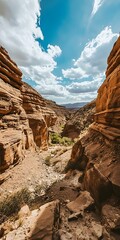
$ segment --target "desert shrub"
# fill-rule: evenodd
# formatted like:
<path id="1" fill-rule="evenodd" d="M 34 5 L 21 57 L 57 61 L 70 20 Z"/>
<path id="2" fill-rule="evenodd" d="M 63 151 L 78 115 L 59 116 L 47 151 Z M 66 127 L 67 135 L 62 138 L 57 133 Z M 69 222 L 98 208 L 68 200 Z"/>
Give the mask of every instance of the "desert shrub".
<path id="1" fill-rule="evenodd" d="M 63 143 L 63 145 L 68 146 L 69 146 L 74 143 L 73 142 L 70 138 L 67 137 L 63 137 L 62 139 Z"/>
<path id="2" fill-rule="evenodd" d="M 54 150 L 53 151 L 52 149 L 51 154 L 56 155 L 60 150 L 60 148 Z"/>
<path id="3" fill-rule="evenodd" d="M 50 163 L 51 155 L 48 155 L 45 159 L 45 163 L 46 165 L 50 166 Z"/>
<path id="4" fill-rule="evenodd" d="M 26 188 L 22 189 L 23 190 L 17 192 L 10 196 L 9 196 L 5 199 L 0 202 L 0 215 L 2 214 L 6 216 L 9 216 L 15 213 L 20 210 L 21 206 L 26 203 L 29 203 L 31 201 L 29 191 Z"/>
<path id="5" fill-rule="evenodd" d="M 61 139 L 60 140 L 60 135 L 57 133 L 51 133 L 50 135 L 51 143 L 54 144 L 59 144 Z"/>
<path id="6" fill-rule="evenodd" d="M 71 139 L 67 137 L 61 137 L 61 135 L 57 133 L 51 133 L 50 136 L 52 145 L 53 144 L 58 144 L 68 146 L 72 144 L 73 143 Z"/>

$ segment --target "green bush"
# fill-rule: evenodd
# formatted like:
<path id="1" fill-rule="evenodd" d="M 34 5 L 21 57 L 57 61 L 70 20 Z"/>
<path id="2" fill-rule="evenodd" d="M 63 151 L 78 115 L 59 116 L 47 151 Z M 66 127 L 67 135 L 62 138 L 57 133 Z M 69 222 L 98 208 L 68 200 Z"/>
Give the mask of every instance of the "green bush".
<path id="1" fill-rule="evenodd" d="M 51 133 L 50 135 L 51 143 L 54 144 L 58 144 L 62 145 L 69 146 L 73 143 L 71 139 L 66 137 L 61 137 L 61 135 L 57 133 Z"/>

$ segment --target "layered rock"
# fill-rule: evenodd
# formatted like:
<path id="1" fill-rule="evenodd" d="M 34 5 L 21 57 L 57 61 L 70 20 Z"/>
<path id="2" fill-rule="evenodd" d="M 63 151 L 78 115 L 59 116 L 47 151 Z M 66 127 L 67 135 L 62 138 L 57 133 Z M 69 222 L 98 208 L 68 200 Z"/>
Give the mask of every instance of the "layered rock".
<path id="1" fill-rule="evenodd" d="M 16 65 L 10 58 L 6 51 L 1 46 L 0 51 L 0 133 L 1 131 L 0 140 L 0 170 L 2 170 L 6 168 L 11 164 L 15 163 L 20 160 L 23 156 L 25 148 L 34 147 L 32 132 L 29 126 L 29 125 L 25 111 L 22 106 L 22 95 L 20 90 L 22 86 L 22 80 L 21 82 L 22 74 L 21 72 Z"/>
<path id="2" fill-rule="evenodd" d="M 108 58 L 108 65 L 106 73 L 106 79 L 101 86 L 98 91 L 98 96 L 96 102 L 96 106 L 95 123 L 92 128 L 95 129 L 103 134 L 107 137 L 112 140 L 116 140 L 120 142 L 120 37 L 119 37 L 112 50 L 109 57 Z"/>
<path id="3" fill-rule="evenodd" d="M 10 84 L 10 85 L 15 87 L 19 89 L 20 89 L 20 88 L 22 84 L 22 73 L 18 67 L 17 66 L 15 62 L 11 60 L 6 50 L 2 47 L 0 47 L 0 78 L 5 81 L 5 82 Z"/>
<path id="4" fill-rule="evenodd" d="M 92 129 L 98 131 L 96 132 L 91 130 L 87 138 L 83 140 L 83 146 L 85 146 L 86 151 L 86 155 L 89 156 L 89 163 L 87 167 L 84 180 L 85 186 L 93 195 L 97 202 L 101 202 L 111 195 L 115 195 L 120 196 L 120 174 L 119 176 L 120 170 L 120 36 L 115 44 L 107 60 L 108 66 L 106 72 L 106 79 L 98 90 L 98 94 L 96 102 L 96 113 L 94 117 L 95 122 L 92 126 Z"/>
<path id="5" fill-rule="evenodd" d="M 80 133 L 84 130 L 88 129 L 89 126 L 92 122 L 93 124 L 93 116 L 95 112 L 95 108 L 96 102 L 94 99 L 93 101 L 89 103 L 72 114 L 70 118 L 66 123 L 63 130 L 62 135 L 68 137 L 72 139 L 79 137 Z"/>
<path id="6" fill-rule="evenodd" d="M 29 122 L 29 125 L 32 130 L 34 140 L 37 146 L 42 148 L 43 149 L 47 147 L 48 143 L 49 136 L 48 135 L 48 129 L 49 127 L 54 125 L 57 119 L 55 112 L 46 106 L 46 102 L 44 98 L 39 94 L 31 87 L 28 84 L 24 83 L 23 84 L 21 92 L 23 97 L 23 107 L 27 115 L 27 118 Z"/>
<path id="7" fill-rule="evenodd" d="M 24 157 L 25 149 L 35 150 L 37 144 L 39 148 L 43 149 L 47 148 L 48 142 L 48 127 L 54 125 L 57 118 L 55 113 L 51 109 L 47 107 L 44 99 L 34 90 L 27 84 L 22 82 L 22 73 L 15 63 L 11 60 L 8 54 L 4 48 L 0 47 L 0 134 L 0 170 L 6 169 L 9 165 L 17 162 Z"/>
<path id="8" fill-rule="evenodd" d="M 120 37 L 119 37 L 112 50 L 108 59 L 108 67 L 106 73 L 106 79 L 98 90 L 98 94 L 96 102 L 96 113 L 94 119 L 95 121 L 90 128 L 87 134 L 80 140 L 74 146 L 72 151 L 71 158 L 65 170 L 78 168 L 77 169 L 84 171 L 83 180 L 84 189 L 85 188 L 91 193 L 97 204 L 101 204 L 107 199 L 111 197 L 119 198 L 120 194 Z"/>

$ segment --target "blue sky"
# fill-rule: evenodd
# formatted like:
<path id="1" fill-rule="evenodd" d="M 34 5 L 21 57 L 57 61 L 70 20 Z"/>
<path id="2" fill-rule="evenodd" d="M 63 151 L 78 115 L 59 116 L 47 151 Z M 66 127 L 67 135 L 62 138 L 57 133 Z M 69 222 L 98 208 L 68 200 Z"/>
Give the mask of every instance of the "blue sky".
<path id="1" fill-rule="evenodd" d="M 112 47 L 118 36 L 120 30 L 119 26 L 120 18 L 120 0 L 58 0 L 28 0 L 30 1 L 24 0 L 21 5 L 21 0 L 0 0 L 0 23 L 1 31 L 0 44 L 7 49 L 11 56 L 16 62 L 23 72 L 23 79 L 30 84 L 46 98 L 53 100 L 60 104 L 72 102 L 88 102 L 95 98 L 97 94 L 97 90 L 105 78 L 105 73 L 107 58 Z"/>

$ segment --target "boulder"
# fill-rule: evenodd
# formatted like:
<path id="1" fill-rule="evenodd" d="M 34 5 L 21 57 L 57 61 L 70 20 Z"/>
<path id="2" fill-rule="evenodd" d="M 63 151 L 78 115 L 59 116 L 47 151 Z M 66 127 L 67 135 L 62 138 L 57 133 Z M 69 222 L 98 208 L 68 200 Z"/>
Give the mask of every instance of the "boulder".
<path id="1" fill-rule="evenodd" d="M 65 172 L 67 172 L 71 169 L 75 170 L 74 169 L 80 170 L 82 170 L 80 171 L 85 170 L 88 160 L 85 154 L 84 153 L 84 148 L 81 143 L 81 140 L 80 140 L 78 141 L 74 144 L 74 145 L 72 149 L 71 156 L 69 162 L 68 162 L 66 167 L 65 168 Z"/>
<path id="2" fill-rule="evenodd" d="M 19 220 L 20 218 L 24 218 L 30 215 L 30 213 L 31 213 L 29 208 L 28 205 L 24 205 L 20 210 L 18 213 Z"/>
<path id="3" fill-rule="evenodd" d="M 49 240 L 56 239 L 55 236 L 57 235 L 59 222 L 59 213 L 60 209 L 59 200 L 55 200 L 57 201 L 50 202 L 40 207 L 40 211 L 38 216 L 37 217 L 35 222 L 30 230 L 29 237 L 30 240 L 34 240 L 38 239 Z"/>
<path id="4" fill-rule="evenodd" d="M 73 201 L 67 204 L 67 208 L 72 212 L 78 213 L 79 211 L 79 213 L 85 211 L 83 210 L 89 209 L 93 206 L 94 202 L 93 198 L 91 197 L 89 192 L 85 191 L 84 192 L 80 192 L 82 193 Z"/>
<path id="5" fill-rule="evenodd" d="M 108 229 L 118 232 L 120 232 L 120 209 L 116 207 L 112 206 L 108 204 L 105 204 L 102 208 L 102 216 L 103 222 L 106 226 Z"/>

